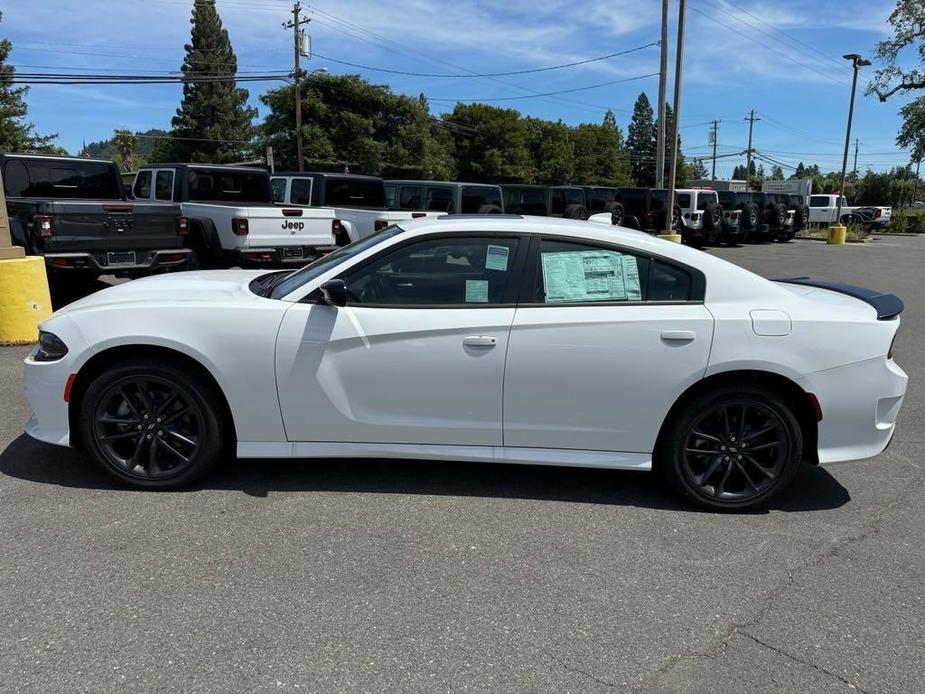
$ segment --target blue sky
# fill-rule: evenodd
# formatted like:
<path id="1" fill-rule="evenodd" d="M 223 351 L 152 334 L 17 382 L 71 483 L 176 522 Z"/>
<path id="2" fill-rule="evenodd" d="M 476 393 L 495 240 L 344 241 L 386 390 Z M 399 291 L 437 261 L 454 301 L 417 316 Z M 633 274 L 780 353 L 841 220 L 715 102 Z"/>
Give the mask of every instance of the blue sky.
<path id="1" fill-rule="evenodd" d="M 761 119 L 755 126 L 755 148 L 787 164 L 818 162 L 824 170 L 839 169 L 852 71 L 840 55 L 855 52 L 871 56 L 875 43 L 886 36 L 893 0 L 773 0 L 689 0 L 681 115 L 683 148 L 688 156 L 708 153 L 708 120 L 719 118 L 719 153 L 744 150 L 747 140 L 746 113 L 754 107 Z M 368 66 L 423 73 L 504 72 L 571 62 L 636 47 L 658 40 L 661 4 L 656 0 L 523 0 L 450 2 L 446 0 L 321 0 L 305 1 L 315 53 Z M 1 0 L 0 35 L 13 41 L 12 63 L 21 71 L 109 71 L 178 70 L 189 35 L 190 0 Z M 60 144 L 75 153 L 86 142 L 110 137 L 113 128 L 167 128 L 180 98 L 180 85 L 102 86 L 38 85 L 28 94 L 29 118 L 41 133 L 58 132 Z M 306 68 L 326 67 L 333 73 L 356 72 L 405 94 L 427 93 L 435 113 L 451 110 L 455 99 L 493 99 L 569 89 L 658 72 L 658 48 L 652 47 L 622 57 L 563 70 L 499 79 L 402 76 L 345 67 L 315 56 Z M 292 36 L 280 26 L 291 16 L 290 0 L 218 0 L 218 7 L 237 53 L 240 70 L 291 70 Z M 638 92 L 645 90 L 655 104 L 658 80 L 654 77 L 553 97 L 497 101 L 527 114 L 575 123 L 601 120 L 605 108 L 613 108 L 624 131 Z M 859 90 L 854 132 L 861 141 L 859 168 L 883 169 L 909 161 L 894 143 L 902 97 L 883 104 Z M 727 176 L 740 157 L 719 160 L 718 175 Z M 251 102 L 263 111 L 256 96 L 268 87 L 265 83 L 250 83 Z M 670 67 L 674 68 L 674 20 Z"/>

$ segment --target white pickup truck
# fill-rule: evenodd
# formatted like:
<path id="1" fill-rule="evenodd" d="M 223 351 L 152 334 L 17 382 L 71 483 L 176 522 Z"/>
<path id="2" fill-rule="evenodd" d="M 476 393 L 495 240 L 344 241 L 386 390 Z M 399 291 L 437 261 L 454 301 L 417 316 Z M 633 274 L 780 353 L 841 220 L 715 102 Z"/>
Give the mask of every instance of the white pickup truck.
<path id="1" fill-rule="evenodd" d="M 858 223 L 870 229 L 886 228 L 890 225 L 892 207 L 872 206 L 847 206 L 844 196 L 841 196 L 841 223 Z M 838 194 L 814 194 L 809 196 L 809 224 L 835 224 L 838 212 Z"/>
<path id="2" fill-rule="evenodd" d="M 152 164 L 142 167 L 137 173 L 132 190 L 135 199 L 172 201 L 180 204 L 182 213 L 189 221 L 189 245 L 196 253 L 200 266 L 233 265 L 260 266 L 291 266 L 309 262 L 338 246 L 347 244 L 354 235 L 348 222 L 339 219 L 333 209 L 323 208 L 281 207 L 273 204 L 269 175 L 264 169 L 206 164 Z"/>
<path id="3" fill-rule="evenodd" d="M 442 216 L 447 211 L 415 211 L 386 209 L 386 194 L 383 178 L 353 174 L 318 172 L 278 172 L 271 176 L 273 199 L 279 205 L 305 207 L 311 209 L 332 209 L 335 216 L 343 222 L 352 241 L 367 237 L 379 230 L 396 222 L 417 218 Z"/>

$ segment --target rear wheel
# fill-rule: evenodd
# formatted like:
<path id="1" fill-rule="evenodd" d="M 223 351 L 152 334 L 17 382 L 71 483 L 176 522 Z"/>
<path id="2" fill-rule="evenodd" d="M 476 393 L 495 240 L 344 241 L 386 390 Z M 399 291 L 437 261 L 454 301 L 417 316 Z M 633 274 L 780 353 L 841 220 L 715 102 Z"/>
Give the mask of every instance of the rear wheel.
<path id="1" fill-rule="evenodd" d="M 124 484 L 145 489 L 167 489 L 183 486 L 204 475 L 221 456 L 225 441 L 221 399 L 214 386 L 198 374 L 156 359 L 132 359 L 110 368 L 90 384 L 83 399 L 80 414 L 80 427 L 82 439 L 89 454 L 108 473 Z"/>
<path id="2" fill-rule="evenodd" d="M 657 464 L 670 483 L 684 495 L 703 507 L 713 510 L 745 510 L 762 504 L 789 484 L 799 467 L 803 446 L 801 429 L 788 403 L 773 392 L 759 387 L 723 387 L 696 397 L 679 413 L 660 443 Z"/>

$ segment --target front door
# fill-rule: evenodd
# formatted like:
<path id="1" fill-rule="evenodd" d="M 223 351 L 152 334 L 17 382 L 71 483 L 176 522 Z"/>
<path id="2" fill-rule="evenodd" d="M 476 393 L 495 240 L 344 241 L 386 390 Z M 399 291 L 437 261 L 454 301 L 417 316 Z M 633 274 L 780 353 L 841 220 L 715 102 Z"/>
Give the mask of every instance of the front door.
<path id="1" fill-rule="evenodd" d="M 340 308 L 321 304 L 296 303 L 285 315 L 277 341 L 277 381 L 286 432 L 290 441 L 499 446 L 502 442 L 502 398 L 505 357 L 514 313 L 515 271 L 519 240 L 514 237 L 443 236 L 414 241 L 372 259 L 344 276 L 348 286 L 348 305 Z"/>
<path id="2" fill-rule="evenodd" d="M 532 261 L 536 278 L 532 292 L 517 309 L 510 338 L 504 389 L 504 446 L 596 450 L 650 453 L 665 415 L 682 392 L 705 374 L 713 332 L 713 318 L 700 301 L 692 300 L 703 287 L 692 272 L 662 260 L 591 245 L 544 239 Z"/>

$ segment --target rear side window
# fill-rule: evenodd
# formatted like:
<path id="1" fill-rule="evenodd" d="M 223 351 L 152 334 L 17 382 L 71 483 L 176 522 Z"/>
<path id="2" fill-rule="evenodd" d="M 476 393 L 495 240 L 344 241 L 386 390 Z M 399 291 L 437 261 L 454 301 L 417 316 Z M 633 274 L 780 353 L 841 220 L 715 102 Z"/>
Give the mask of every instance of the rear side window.
<path id="1" fill-rule="evenodd" d="M 485 205 L 490 205 L 502 209 L 502 201 L 500 192 L 497 188 L 473 186 L 467 186 L 462 188 L 461 197 L 461 213 L 467 214 L 479 213 Z"/>
<path id="2" fill-rule="evenodd" d="M 157 171 L 155 182 L 155 199 L 167 201 L 172 200 L 173 188 L 173 172 L 168 170 Z"/>
<path id="3" fill-rule="evenodd" d="M 382 180 L 369 179 L 326 178 L 325 183 L 325 204 L 333 206 L 385 208 L 385 192 Z"/>
<path id="4" fill-rule="evenodd" d="M 683 209 L 689 209 L 691 206 L 691 198 L 690 194 L 677 194 L 677 204 Z"/>
<path id="5" fill-rule="evenodd" d="M 189 201 L 212 202 L 233 202 L 272 203 L 273 199 L 271 194 L 269 177 L 266 173 L 226 169 L 189 169 Z"/>
<path id="6" fill-rule="evenodd" d="M 292 204 L 309 206 L 311 205 L 312 179 L 308 178 L 294 178 L 291 183 L 290 196 L 290 201 Z"/>
<path id="7" fill-rule="evenodd" d="M 436 211 L 449 213 L 453 212 L 452 197 L 452 191 L 448 189 L 440 187 L 429 187 L 426 189 L 425 202 L 425 209 L 429 211 Z"/>
<path id="8" fill-rule="evenodd" d="M 402 209 L 419 210 L 421 206 L 421 188 L 417 186 L 402 186 L 399 199 L 399 207 Z"/>
<path id="9" fill-rule="evenodd" d="M 810 196 L 810 207 L 824 207 L 828 205 L 829 200 L 828 196 Z"/>
<path id="10" fill-rule="evenodd" d="M 692 276 L 687 270 L 658 259 L 602 247 L 563 241 L 542 240 L 533 302 L 544 304 L 582 304 L 599 302 L 690 301 L 692 293 Z"/>
<path id="11" fill-rule="evenodd" d="M 148 199 L 151 197 L 152 177 L 152 172 L 147 170 L 138 172 L 133 187 L 133 193 L 136 198 L 143 199 Z"/>

